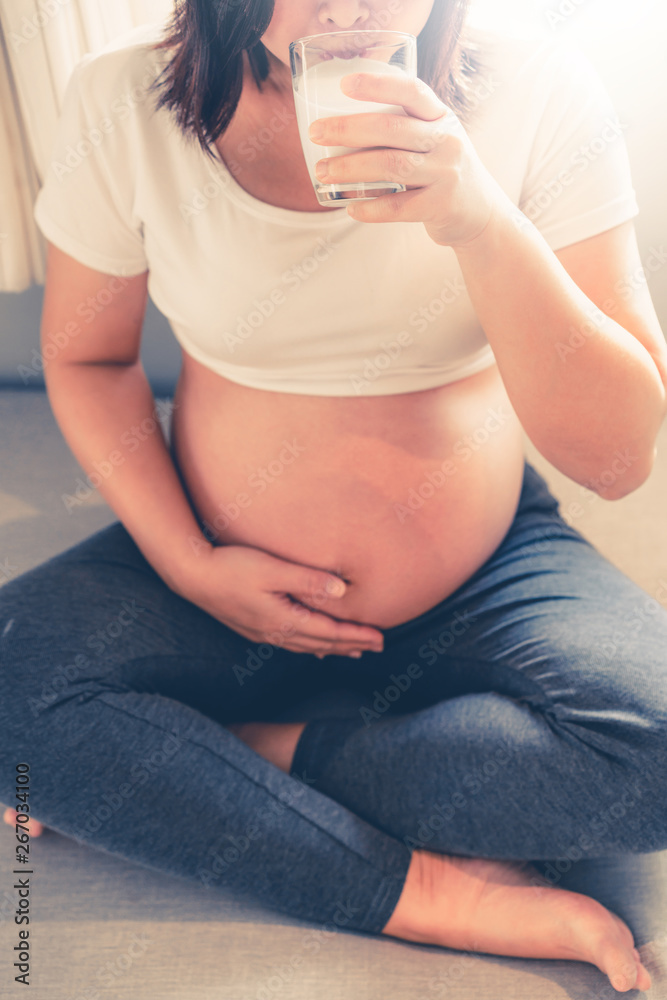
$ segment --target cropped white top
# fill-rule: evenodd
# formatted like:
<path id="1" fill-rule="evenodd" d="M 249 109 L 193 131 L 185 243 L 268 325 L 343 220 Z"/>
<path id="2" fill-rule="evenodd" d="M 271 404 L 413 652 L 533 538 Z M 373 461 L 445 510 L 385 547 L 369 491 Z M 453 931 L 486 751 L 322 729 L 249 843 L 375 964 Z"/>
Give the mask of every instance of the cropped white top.
<path id="1" fill-rule="evenodd" d="M 243 166 L 271 136 L 259 131 L 254 144 L 241 143 L 235 162 L 209 161 L 195 140 L 185 137 L 166 108 L 156 112 L 148 87 L 169 55 L 149 50 L 165 29 L 160 22 L 137 28 L 80 61 L 68 83 L 47 175 L 35 205 L 35 220 L 46 238 L 79 262 L 110 275 L 127 277 L 148 271 L 148 290 L 184 351 L 216 373 L 249 387 L 282 392 L 335 396 L 384 395 L 428 389 L 464 378 L 495 363 L 495 358 L 467 294 L 454 250 L 434 244 L 421 223 L 365 224 L 350 218 L 343 207 L 321 212 L 301 212 L 267 205 L 246 192 L 240 184 Z M 595 235 L 638 215 L 622 124 L 593 68 L 583 56 L 560 42 L 499 37 L 482 33 L 485 67 L 480 73 L 468 134 L 487 169 L 555 250 Z"/>

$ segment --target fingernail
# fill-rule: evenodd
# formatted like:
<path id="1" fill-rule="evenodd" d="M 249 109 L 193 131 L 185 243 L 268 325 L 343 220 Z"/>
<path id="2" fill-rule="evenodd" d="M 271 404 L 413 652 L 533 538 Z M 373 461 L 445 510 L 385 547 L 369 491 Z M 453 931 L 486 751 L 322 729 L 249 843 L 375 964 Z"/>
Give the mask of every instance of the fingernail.
<path id="1" fill-rule="evenodd" d="M 355 651 L 350 653 L 349 652 L 349 656 L 353 658 L 360 658 L 363 654 L 359 651 Z"/>
<path id="2" fill-rule="evenodd" d="M 322 138 L 325 130 L 324 126 L 321 122 L 317 121 L 310 125 L 309 134 L 310 138 L 314 140 L 318 140 Z"/>
<path id="3" fill-rule="evenodd" d="M 318 179 L 323 180 L 327 178 L 329 173 L 328 163 L 325 159 L 317 163 L 315 167 L 315 172 Z"/>
<path id="4" fill-rule="evenodd" d="M 345 583 L 339 579 L 330 579 L 326 585 L 326 590 L 331 596 L 338 597 L 342 596 L 345 592 Z"/>

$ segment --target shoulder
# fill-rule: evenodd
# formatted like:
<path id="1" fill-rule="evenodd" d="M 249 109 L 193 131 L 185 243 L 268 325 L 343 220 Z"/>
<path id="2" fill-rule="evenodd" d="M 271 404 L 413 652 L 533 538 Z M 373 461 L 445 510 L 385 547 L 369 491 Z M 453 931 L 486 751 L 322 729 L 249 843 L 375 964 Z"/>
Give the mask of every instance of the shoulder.
<path id="1" fill-rule="evenodd" d="M 473 25 L 466 33 L 466 41 L 474 55 L 479 68 L 476 75 L 478 82 L 488 81 L 488 89 L 508 101 L 531 105 L 543 103 L 555 94 L 574 91 L 586 94 L 600 87 L 600 81 L 588 58 L 576 47 L 559 39 L 546 37 L 537 33 L 490 30 Z"/>
<path id="2" fill-rule="evenodd" d="M 597 100 L 603 95 L 603 85 L 588 57 L 574 45 L 561 39 L 530 32 L 506 29 L 487 29 L 473 24 L 466 31 L 465 41 L 478 68 L 470 82 L 473 108 L 481 122 L 492 116 L 520 116 L 525 126 L 535 125 L 545 117 L 550 119 L 566 115 L 579 100 L 583 106 L 593 96 Z"/>
<path id="3" fill-rule="evenodd" d="M 122 116 L 121 108 L 125 106 L 131 110 L 141 105 L 147 104 L 152 85 L 169 59 L 168 50 L 155 50 L 154 46 L 163 36 L 165 24 L 162 20 L 139 26 L 118 36 L 100 50 L 84 55 L 75 66 L 71 79 L 81 98 L 87 105 L 98 110 L 100 114 L 111 114 L 115 107 Z"/>

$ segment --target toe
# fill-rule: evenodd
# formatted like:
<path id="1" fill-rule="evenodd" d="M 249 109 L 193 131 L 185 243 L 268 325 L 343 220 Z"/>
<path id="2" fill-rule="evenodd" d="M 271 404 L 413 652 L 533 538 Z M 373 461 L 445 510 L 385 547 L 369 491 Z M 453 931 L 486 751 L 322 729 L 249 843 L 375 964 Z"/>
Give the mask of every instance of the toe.
<path id="1" fill-rule="evenodd" d="M 41 835 L 44 829 L 43 824 L 31 817 L 26 825 L 28 835 L 33 837 L 37 837 Z M 4 822 L 11 826 L 16 826 L 17 814 L 15 809 L 9 807 L 4 810 L 3 817 Z"/>
<path id="2" fill-rule="evenodd" d="M 636 989 L 643 991 L 647 991 L 651 989 L 652 981 L 650 974 L 639 958 L 637 966 L 638 970 L 638 975 L 636 985 Z"/>
<path id="3" fill-rule="evenodd" d="M 626 992 L 635 988 L 639 977 L 639 971 L 637 963 L 633 956 L 626 955 L 623 960 L 619 962 L 618 957 L 610 963 L 610 967 L 608 967 L 608 973 L 612 986 L 619 992 Z"/>
<path id="4" fill-rule="evenodd" d="M 626 992 L 637 987 L 640 974 L 640 963 L 635 955 L 634 942 L 629 928 L 624 924 L 618 925 L 612 928 L 608 926 L 606 931 L 598 941 L 597 946 L 593 948 L 593 961 L 608 977 L 613 988 L 619 992 Z"/>

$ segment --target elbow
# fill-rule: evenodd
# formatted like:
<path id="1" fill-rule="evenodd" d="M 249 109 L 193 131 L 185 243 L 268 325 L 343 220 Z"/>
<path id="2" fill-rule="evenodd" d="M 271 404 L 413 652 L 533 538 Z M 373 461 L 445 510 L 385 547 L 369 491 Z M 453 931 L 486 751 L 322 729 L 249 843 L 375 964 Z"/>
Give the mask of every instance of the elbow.
<path id="1" fill-rule="evenodd" d="M 620 500 L 634 492 L 646 483 L 652 472 L 657 454 L 657 445 L 647 453 L 640 454 L 631 448 L 616 451 L 604 470 L 598 473 L 597 477 L 587 481 L 584 485 L 591 489 L 605 500 Z"/>

